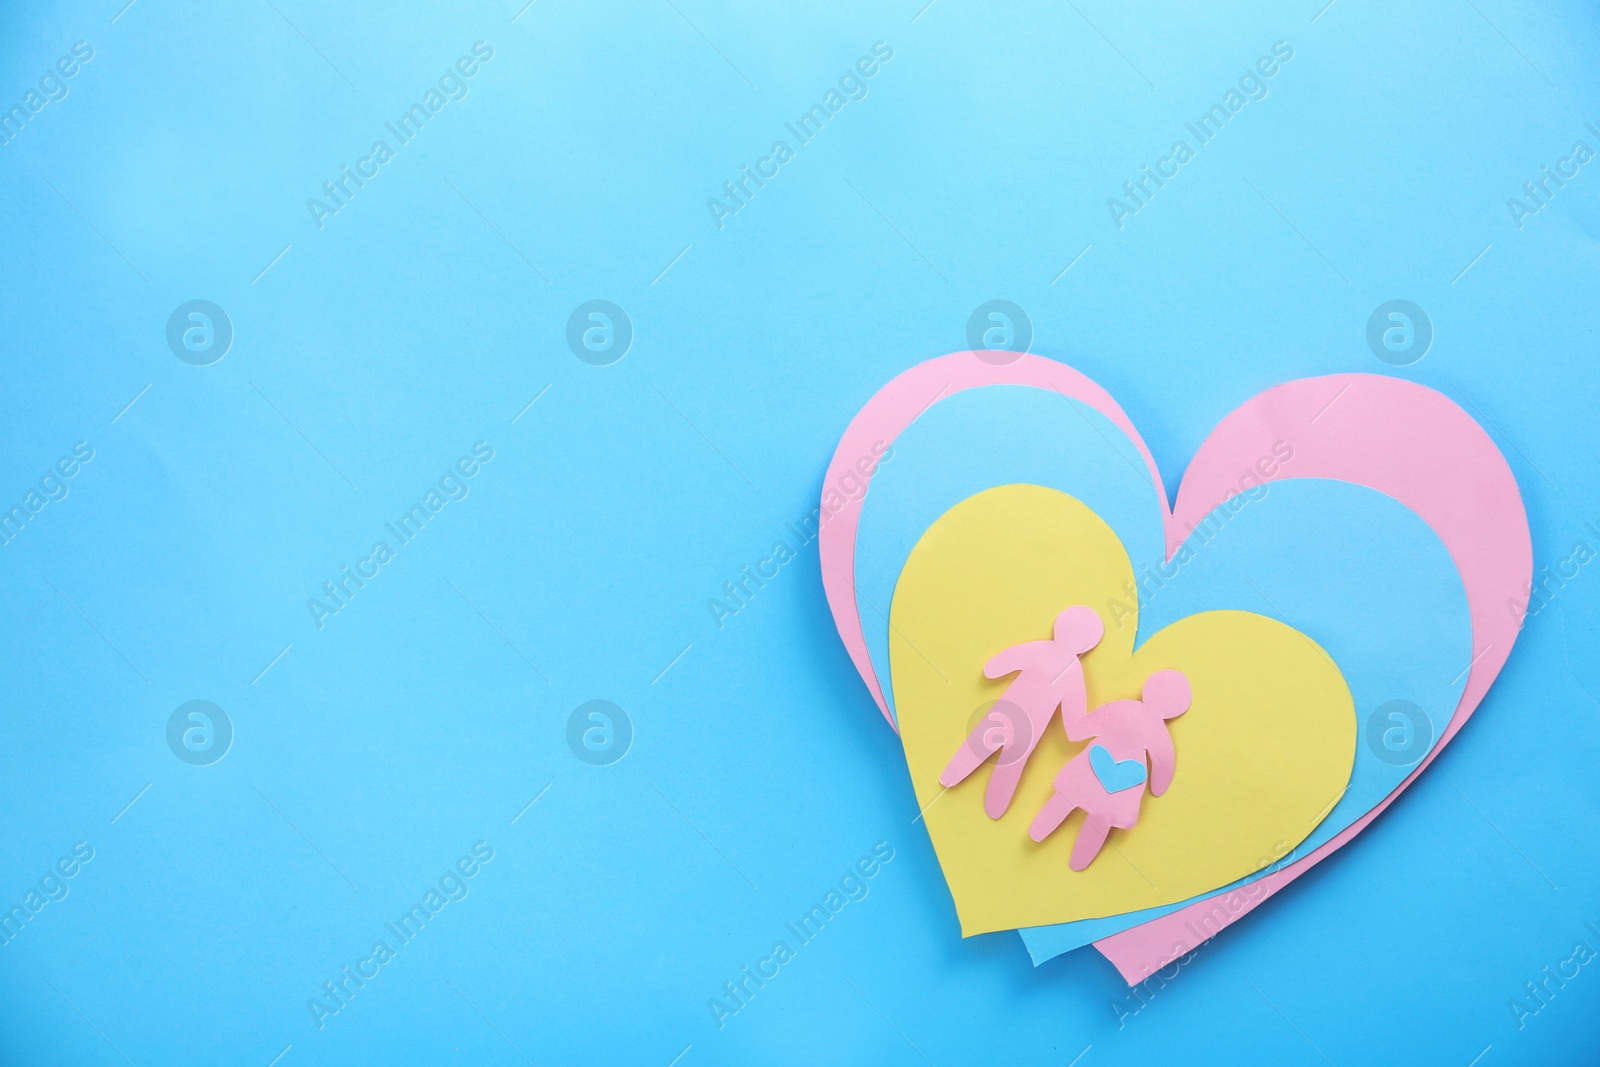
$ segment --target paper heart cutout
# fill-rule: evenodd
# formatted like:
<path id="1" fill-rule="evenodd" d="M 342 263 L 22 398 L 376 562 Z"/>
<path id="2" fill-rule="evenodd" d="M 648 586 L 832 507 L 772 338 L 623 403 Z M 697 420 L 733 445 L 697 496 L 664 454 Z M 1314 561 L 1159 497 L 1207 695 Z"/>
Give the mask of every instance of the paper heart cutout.
<path id="1" fill-rule="evenodd" d="M 1136 759 L 1118 760 L 1102 745 L 1091 745 L 1089 752 L 1089 764 L 1096 778 L 1108 793 L 1116 793 L 1142 785 L 1147 780 L 1145 761 Z"/>
<path id="2" fill-rule="evenodd" d="M 861 511 L 854 559 L 856 594 L 870 658 L 897 723 L 900 709 L 890 664 L 891 622 L 878 605 L 892 606 L 909 553 L 940 517 L 959 504 L 998 486 L 1033 485 L 1058 491 L 1085 505 L 1117 535 L 1140 577 L 1141 596 L 1130 590 L 1098 606 L 1097 629 L 1138 629 L 1143 637 L 1198 611 L 1234 609 L 1266 615 L 1296 628 L 1323 647 L 1339 664 L 1364 724 L 1374 710 L 1398 697 L 1415 701 L 1429 721 L 1401 767 L 1367 745 L 1359 745 L 1345 795 L 1288 857 L 1273 853 L 1274 866 L 1284 866 L 1314 851 L 1387 798 L 1423 757 L 1458 705 L 1474 650 L 1466 592 L 1447 548 L 1420 517 L 1391 497 L 1364 486 L 1326 479 L 1299 479 L 1253 489 L 1215 510 L 1165 567 L 1163 507 L 1133 443 L 1104 415 L 1057 392 L 1013 384 L 967 389 L 930 407 L 895 439 L 892 460 L 875 473 Z M 1269 872 L 1263 871 L 1173 903 L 1060 924 L 1022 928 L 1018 932 L 1036 964 L 1111 936 L 1211 896 L 1245 888 Z M 986 798 L 1015 777 L 1025 761 L 1013 761 L 990 773 Z M 1271 461 L 1293 462 L 1292 445 L 1281 440 Z"/>
<path id="3" fill-rule="evenodd" d="M 1035 485 L 1009 483 L 967 498 L 944 514 L 919 540 L 904 568 L 892 608 L 892 667 L 905 755 L 916 796 L 966 935 L 1100 918 L 1140 908 L 1174 904 L 1245 878 L 1306 838 L 1338 803 L 1350 779 L 1358 732 L 1350 690 L 1328 653 L 1304 633 L 1277 619 L 1242 610 L 1203 610 L 1179 617 L 1135 646 L 1137 625 L 1107 625 L 1097 643 L 1080 657 L 1087 709 L 1139 698 L 1157 672 L 1177 669 L 1190 692 L 1189 706 L 1162 729 L 1174 746 L 1177 770 L 1159 795 L 1107 804 L 1111 846 L 1099 861 L 1078 854 L 1077 842 L 1088 830 L 1085 812 L 1040 842 L 1031 827 L 1085 747 L 1062 728 L 1068 711 L 1033 726 L 1013 715 L 1021 746 L 946 790 L 942 770 L 970 742 L 974 715 L 1009 700 L 1010 677 L 989 678 L 981 668 L 997 651 L 1048 636 L 1062 603 L 1102 606 L 1133 578 L 1132 565 L 1119 535 L 1087 505 L 1066 493 Z M 991 785 L 1009 771 L 1017 772 L 1015 798 L 997 819 L 983 801 Z M 1037 704 L 1023 691 L 1016 708 Z"/>
<path id="4" fill-rule="evenodd" d="M 1273 856 L 1276 866 L 1307 856 L 1383 801 L 1424 756 L 1459 704 L 1472 657 L 1472 628 L 1465 588 L 1445 545 L 1414 512 L 1378 490 L 1322 478 L 1306 478 L 1253 489 L 1210 513 L 1167 566 L 1162 502 L 1133 442 L 1102 413 L 1053 391 L 1027 386 L 985 386 L 942 398 L 901 432 L 862 504 L 854 556 L 856 597 L 870 657 L 891 713 L 900 718 L 890 661 L 890 609 L 911 549 L 951 507 L 1001 485 L 1035 485 L 1060 491 L 1088 507 L 1119 537 L 1139 577 L 1139 612 L 1132 617 L 1133 589 L 1100 606 L 1105 628 L 1128 629 L 1135 616 L 1145 635 L 1196 612 L 1227 607 L 1271 616 L 1304 632 L 1337 661 L 1364 722 L 1373 710 L 1399 696 L 1414 702 L 1431 723 L 1399 764 L 1360 744 L 1344 797 L 1290 856 Z M 1151 909 L 1121 910 L 1105 917 L 1018 929 L 1036 964 L 1213 896 L 1247 886 L 1262 873 Z M 1003 792 L 1020 764 L 990 774 L 987 793 Z M 1294 462 L 1293 446 L 1284 439 L 1262 463 Z"/>
<path id="5" fill-rule="evenodd" d="M 1165 515 L 1169 556 L 1202 517 L 1239 491 L 1237 479 L 1292 428 L 1296 451 L 1295 468 L 1261 473 L 1262 481 L 1323 477 L 1368 486 L 1399 500 L 1426 521 L 1449 550 L 1468 596 L 1475 651 L 1459 706 L 1433 750 L 1391 796 L 1314 853 L 1257 881 L 1244 899 L 1213 898 L 1095 943 L 1130 983 L 1138 981 L 1225 927 L 1353 838 L 1430 764 L 1479 704 L 1509 655 L 1522 622 L 1531 575 L 1531 543 L 1520 492 L 1505 459 L 1482 428 L 1448 397 L 1415 383 L 1373 375 L 1343 374 L 1291 381 L 1255 396 L 1224 418 L 1201 446 L 1184 475 L 1176 503 Z M 847 427 L 826 474 L 819 547 L 826 596 L 845 647 L 885 717 L 889 714 L 866 648 L 853 590 L 855 540 L 862 498 L 830 488 L 859 482 L 861 456 L 880 456 L 906 426 L 943 397 L 980 385 L 1013 384 L 1053 390 L 1098 409 L 1133 440 L 1156 486 L 1163 485 L 1153 459 L 1124 412 L 1103 388 L 1073 368 L 1027 353 L 1009 364 L 994 365 L 990 353 L 960 352 L 921 363 L 896 377 L 873 396 Z"/>

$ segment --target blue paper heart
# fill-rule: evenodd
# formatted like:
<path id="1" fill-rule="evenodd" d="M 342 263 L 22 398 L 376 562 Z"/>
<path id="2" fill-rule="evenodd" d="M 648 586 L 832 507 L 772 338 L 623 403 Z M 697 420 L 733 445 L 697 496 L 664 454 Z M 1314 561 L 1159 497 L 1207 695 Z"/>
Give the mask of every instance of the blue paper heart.
<path id="1" fill-rule="evenodd" d="M 1146 779 L 1146 767 L 1143 760 L 1134 759 L 1117 761 L 1107 749 L 1099 745 L 1093 745 L 1089 752 L 1090 765 L 1096 777 L 1108 792 L 1115 793 L 1142 785 Z"/>

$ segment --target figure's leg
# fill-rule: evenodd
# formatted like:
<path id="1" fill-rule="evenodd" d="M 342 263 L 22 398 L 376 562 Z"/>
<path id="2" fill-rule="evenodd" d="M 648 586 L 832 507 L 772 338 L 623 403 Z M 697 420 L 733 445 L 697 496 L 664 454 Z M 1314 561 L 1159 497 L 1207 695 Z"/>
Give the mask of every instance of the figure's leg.
<path id="1" fill-rule="evenodd" d="M 1106 816 L 1087 813 L 1074 844 L 1069 863 L 1072 870 L 1079 871 L 1085 870 L 1097 856 L 1107 837 L 1111 826 Z"/>
<path id="2" fill-rule="evenodd" d="M 1034 746 L 1030 743 L 1024 748 L 1009 746 L 1003 749 L 989 780 L 985 796 L 985 811 L 991 819 L 998 819 L 1005 814 L 1018 786 L 1029 756 Z"/>
<path id="3" fill-rule="evenodd" d="M 1090 809 L 1085 800 L 1092 802 L 1094 795 L 1087 783 L 1093 780 L 1086 752 L 1080 752 L 1065 763 L 1057 773 L 1053 781 L 1054 792 L 1037 813 L 1030 826 L 1030 837 L 1036 842 L 1041 842 L 1058 828 L 1075 809 L 1082 807 L 1086 812 Z"/>
<path id="4" fill-rule="evenodd" d="M 985 793 L 985 811 L 991 819 L 999 819 L 1007 811 L 1039 734 L 1054 712 L 1054 708 L 1026 710 L 1018 703 L 1002 698 L 971 732 L 941 773 L 940 784 L 948 788 L 960 783 L 998 750 L 999 754 Z"/>
<path id="5" fill-rule="evenodd" d="M 1001 746 L 992 724 L 986 716 L 975 728 L 954 754 L 939 778 L 940 784 L 947 788 L 957 785 L 968 777 Z"/>
<path id="6" fill-rule="evenodd" d="M 1058 792 L 1053 794 L 1036 815 L 1029 829 L 1030 837 L 1036 842 L 1041 842 L 1059 827 L 1078 805 L 1067 796 Z"/>

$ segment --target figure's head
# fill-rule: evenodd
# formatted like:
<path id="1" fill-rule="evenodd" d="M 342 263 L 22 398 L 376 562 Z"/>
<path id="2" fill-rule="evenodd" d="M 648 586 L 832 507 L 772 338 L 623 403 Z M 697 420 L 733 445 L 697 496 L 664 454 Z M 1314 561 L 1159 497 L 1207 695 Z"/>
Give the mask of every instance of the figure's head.
<path id="1" fill-rule="evenodd" d="M 1171 719 L 1182 715 L 1189 709 L 1192 699 L 1191 687 L 1187 678 L 1182 672 L 1174 669 L 1164 669 L 1156 672 L 1149 676 L 1143 688 L 1142 700 L 1145 705 L 1156 712 L 1164 719 Z"/>
<path id="2" fill-rule="evenodd" d="M 1089 607 L 1078 605 L 1069 608 L 1058 614 L 1054 626 L 1054 639 L 1079 655 L 1095 647 L 1103 636 L 1104 628 L 1100 617 Z"/>

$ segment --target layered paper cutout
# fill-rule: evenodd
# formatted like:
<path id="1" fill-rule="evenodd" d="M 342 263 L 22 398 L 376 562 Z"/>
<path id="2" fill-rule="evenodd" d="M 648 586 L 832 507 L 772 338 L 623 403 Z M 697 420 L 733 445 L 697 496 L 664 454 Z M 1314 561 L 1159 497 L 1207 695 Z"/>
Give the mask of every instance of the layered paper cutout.
<path id="1" fill-rule="evenodd" d="M 1240 508 L 1208 542 L 1193 538 L 1194 554 L 1149 600 L 1138 622 L 1141 634 L 1188 613 L 1218 607 L 1242 608 L 1268 614 L 1300 629 L 1326 649 L 1340 667 L 1353 694 L 1362 726 L 1380 705 L 1406 699 L 1431 717 L 1429 738 L 1418 737 L 1404 764 L 1391 763 L 1366 743 L 1358 746 L 1352 779 L 1343 799 L 1305 842 L 1274 859 L 1292 861 L 1324 843 L 1379 804 L 1399 785 L 1443 728 L 1459 698 L 1472 648 L 1466 595 L 1446 549 L 1419 518 L 1389 497 L 1349 483 L 1307 479 L 1275 484 L 1269 494 Z M 1023 930 L 1023 938 L 1037 962 L 1177 909 L 1169 908 L 1043 930 Z"/>
<path id="2" fill-rule="evenodd" d="M 1521 620 L 1502 607 L 1517 598 L 1532 568 L 1526 522 L 1514 478 L 1489 437 L 1459 408 L 1437 392 L 1404 381 L 1365 375 L 1340 375 L 1287 383 L 1251 399 L 1220 423 L 1186 472 L 1175 511 L 1163 513 L 1170 556 L 1196 522 L 1237 492 L 1239 473 L 1256 467 L 1277 441 L 1293 440 L 1298 456 L 1293 468 L 1260 469 L 1264 483 L 1301 478 L 1337 479 L 1378 489 L 1417 513 L 1438 534 L 1459 570 L 1472 618 L 1474 649 L 1455 716 L 1448 719 L 1438 743 L 1422 762 L 1423 768 L 1475 708 L 1508 655 Z M 881 389 L 851 422 L 830 465 L 829 482 L 874 442 L 891 442 L 921 414 L 979 385 L 1022 385 L 1076 399 L 1104 417 L 1130 441 L 1153 489 L 1160 485 L 1151 457 L 1126 416 L 1103 389 L 1080 373 L 1042 357 L 1024 356 L 1009 365 L 995 366 L 974 353 L 958 353 L 915 366 Z M 1096 942 L 1132 983 L 1193 946 L 1198 937 L 1216 932 L 1358 833 L 1387 799 L 1307 857 L 1261 879 L 1258 892 L 1242 905 L 1229 894 L 1225 908 L 1196 902 L 1166 917 Z M 822 529 L 821 550 L 825 589 L 845 646 L 886 717 L 890 710 L 867 648 L 854 593 L 855 548 L 862 501 L 849 499 Z"/>
<path id="3" fill-rule="evenodd" d="M 1111 837 L 1117 853 L 1078 872 L 1071 868 L 1072 834 L 1059 834 L 1036 844 L 1027 833 L 1036 813 L 1051 800 L 1056 773 L 1085 747 L 1069 741 L 1058 720 L 1040 736 L 1020 772 L 1015 802 L 996 820 L 985 810 L 981 773 L 946 791 L 938 779 L 976 722 L 1005 691 L 1005 682 L 985 678 L 980 667 L 999 649 L 1047 637 L 1061 604 L 1103 604 L 1132 579 L 1132 566 L 1115 533 L 1084 504 L 1052 489 L 1017 484 L 994 488 L 958 504 L 924 533 L 905 565 L 891 608 L 891 660 L 905 751 L 920 806 L 957 906 L 964 935 L 1116 914 L 1134 908 L 1177 902 L 1244 876 L 1272 862 L 1274 842 L 1298 843 L 1334 808 L 1350 776 L 1357 734 L 1353 702 L 1335 664 L 1315 642 L 1280 622 L 1244 611 L 1205 612 L 1174 622 L 1134 651 L 1134 630 L 1113 628 L 1081 659 L 1089 707 L 1137 696 L 1155 671 L 1180 670 L 1193 688 L 1193 707 L 1170 727 L 1184 765 L 1163 797 L 1147 799 L 1136 829 Z"/>
<path id="4" fill-rule="evenodd" d="M 1161 543 L 1158 496 L 1133 462 L 1138 452 L 1113 422 L 1058 393 L 1015 386 L 972 388 L 931 407 L 896 440 L 896 464 L 878 474 L 862 507 L 856 574 L 858 601 L 880 598 L 896 579 L 911 545 L 939 513 L 979 486 L 1030 478 L 1094 496 L 1094 508 L 1125 541 L 1147 555 L 1135 568 L 1142 588 L 1156 592 L 1147 630 L 1207 607 L 1235 607 L 1267 614 L 1298 626 L 1336 654 L 1360 707 L 1369 710 L 1391 699 L 1404 698 L 1427 710 L 1437 736 L 1458 701 L 1471 648 L 1466 600 L 1448 552 L 1421 520 L 1389 497 L 1343 482 L 1307 478 L 1247 489 L 1204 520 L 1168 564 Z M 1349 792 L 1307 844 L 1318 846 L 1373 807 L 1403 780 L 1409 768 L 1388 763 L 1363 747 Z M 1168 907 L 1023 934 L 1037 962 L 1169 911 Z M 875 672 L 887 679 L 888 618 L 863 609 L 866 638 Z M 1106 616 L 1131 627 L 1137 597 L 1124 592 Z M 1294 448 L 1282 439 L 1262 454 L 1275 466 L 1293 467 Z M 883 692 L 893 709 L 893 685 L 886 683 Z"/>
<path id="5" fill-rule="evenodd" d="M 873 477 L 861 509 L 853 572 L 863 640 L 891 722 L 894 716 L 893 687 L 888 670 L 888 608 L 900 573 L 913 546 L 932 523 L 959 501 L 1000 484 L 1024 483 L 1053 487 L 1083 502 L 1115 530 L 1136 562 L 1159 562 L 1163 551 L 1160 499 L 1126 434 L 1102 414 L 1054 391 L 1015 386 L 973 388 L 932 405 L 897 437 L 895 461 Z"/>
<path id="6" fill-rule="evenodd" d="M 1087 719 L 1090 713 L 1081 657 L 1098 645 L 1104 634 L 1104 624 L 1092 608 L 1076 604 L 1057 614 L 1050 639 L 1025 642 L 1002 649 L 984 665 L 984 676 L 993 680 L 1009 678 L 1005 690 L 956 750 L 939 777 L 939 785 L 948 788 L 959 784 L 993 756 L 997 757 L 985 791 L 984 808 L 991 819 L 1001 818 L 1009 807 L 1026 761 L 1058 712 L 1070 741 L 1086 740 L 1073 728 Z"/>
<path id="7" fill-rule="evenodd" d="M 1487 433 L 1450 398 L 1412 382 L 1367 375 L 1338 375 L 1285 383 L 1251 400 L 1225 418 L 1202 445 L 1182 483 L 1172 521 L 1179 526 L 1210 510 L 1207 502 L 1226 482 L 1224 471 L 1292 427 L 1305 426 L 1297 438 L 1298 455 L 1308 461 L 1293 476 L 1344 479 L 1386 493 L 1411 509 L 1430 526 L 1451 553 L 1467 595 L 1473 628 L 1473 653 L 1459 707 L 1428 754 L 1387 799 L 1308 856 L 1260 879 L 1253 894 L 1230 897 L 1222 908 L 1205 900 L 1095 944 L 1130 983 L 1139 981 L 1227 926 L 1351 840 L 1430 765 L 1478 706 L 1509 655 L 1522 623 L 1522 612 L 1510 610 L 1532 578 L 1532 555 L 1526 513 L 1513 473 Z"/>
<path id="8" fill-rule="evenodd" d="M 1070 759 L 1053 778 L 1054 794 L 1035 816 L 1028 833 L 1035 842 L 1042 842 L 1076 811 L 1083 811 L 1083 818 L 1068 865 L 1081 872 L 1099 855 L 1111 829 L 1132 829 L 1137 826 L 1147 782 L 1150 795 L 1158 798 L 1168 792 L 1177 769 L 1175 746 L 1170 734 L 1170 721 L 1187 713 L 1192 705 L 1192 686 L 1181 670 L 1164 667 L 1147 678 L 1138 698 L 1110 701 L 1084 716 L 1080 724 L 1064 718 L 1068 741 L 1089 741 L 1089 748 Z"/>

